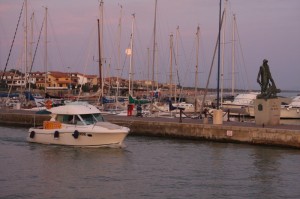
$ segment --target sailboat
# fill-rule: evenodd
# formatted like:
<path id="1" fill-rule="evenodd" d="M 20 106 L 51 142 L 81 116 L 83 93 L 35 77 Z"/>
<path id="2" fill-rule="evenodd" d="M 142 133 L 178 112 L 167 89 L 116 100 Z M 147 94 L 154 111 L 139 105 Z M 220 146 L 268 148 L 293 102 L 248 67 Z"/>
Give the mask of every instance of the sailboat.
<path id="1" fill-rule="evenodd" d="M 233 14 L 232 33 L 232 46 L 231 59 L 232 63 L 231 68 L 231 93 L 227 99 L 223 98 L 223 94 L 221 94 L 222 98 L 221 103 L 221 109 L 231 115 L 239 115 L 250 116 L 254 114 L 254 101 L 259 93 L 257 92 L 250 92 L 252 91 L 240 93 L 236 95 L 235 92 L 235 60 L 235 44 L 236 46 L 235 39 L 235 35 L 237 27 L 236 20 L 236 16 L 237 15 Z M 223 34 L 223 40 L 224 46 L 223 44 L 222 65 L 222 75 L 223 73 L 224 67 L 224 57 L 225 33 L 225 29 L 224 27 Z M 222 84 L 224 80 L 224 75 L 223 75 L 222 76 Z M 224 10 L 226 14 L 226 6 Z M 223 83 L 222 85 L 222 93 L 223 91 Z M 232 98 L 233 96 L 233 100 L 231 100 Z"/>
<path id="2" fill-rule="evenodd" d="M 27 5 L 27 0 L 24 0 L 20 13 L 18 20 L 17 25 L 12 42 L 4 70 L 1 74 L 1 80 L 0 78 L 1 85 L 1 89 L 5 90 L 0 97 L 1 97 L 0 102 L 1 100 L 1 106 L 12 107 L 16 109 L 20 109 L 22 107 L 34 107 L 39 105 L 34 101 L 34 96 L 30 93 L 30 86 L 26 91 L 27 87 L 27 83 L 30 85 L 29 79 L 28 62 L 28 43 L 27 39 L 28 35 Z M 6 72 L 12 50 L 14 45 L 17 32 L 19 27 L 20 21 L 22 16 L 24 16 L 24 50 L 17 64 L 18 66 L 21 65 L 22 59 L 24 56 L 24 67 L 25 73 L 23 74 L 20 70 L 12 69 L 8 72 Z M 13 95 L 13 86 L 18 85 L 22 88 Z M 30 56 L 32 59 L 30 62 L 32 66 L 32 62 L 33 64 L 32 51 Z M 31 26 L 33 27 L 33 14 L 31 20 Z M 22 13 L 25 8 L 25 14 Z M 25 92 L 24 90 L 25 87 Z"/>

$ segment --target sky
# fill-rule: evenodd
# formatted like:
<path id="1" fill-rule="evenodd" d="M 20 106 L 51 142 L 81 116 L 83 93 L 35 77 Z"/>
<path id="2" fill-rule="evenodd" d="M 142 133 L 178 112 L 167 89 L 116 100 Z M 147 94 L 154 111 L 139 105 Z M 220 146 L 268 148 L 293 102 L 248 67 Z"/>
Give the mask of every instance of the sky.
<path id="1" fill-rule="evenodd" d="M 47 46 L 48 56 L 47 70 L 69 72 L 98 75 L 98 50 L 97 19 L 100 18 L 101 26 L 103 33 L 102 44 L 103 76 L 118 76 L 124 78 L 129 78 L 130 58 L 124 51 L 130 47 L 132 33 L 133 49 L 131 67 L 134 75 L 133 79 L 146 80 L 152 80 L 155 0 L 103 0 L 103 16 L 99 4 L 99 0 L 28 0 L 27 16 L 28 22 L 28 51 L 36 48 L 41 28 L 45 15 L 46 6 L 48 10 L 47 21 Z M 225 88 L 232 88 L 232 81 L 235 88 L 252 90 L 260 88 L 256 80 L 259 68 L 264 58 L 268 59 L 272 75 L 277 87 L 283 90 L 295 90 L 300 91 L 300 67 L 298 59 L 300 52 L 300 0 L 222 0 L 222 12 L 226 8 L 226 13 L 223 24 L 222 42 L 220 61 L 220 72 L 224 74 L 221 82 Z M 216 88 L 217 80 L 218 56 L 213 60 L 214 50 L 218 35 L 219 13 L 220 0 L 157 0 L 156 46 L 155 55 L 155 80 L 164 83 L 168 83 L 172 73 L 172 81 L 185 87 L 195 85 L 195 74 L 198 56 L 198 87 L 205 87 L 208 80 L 210 68 L 213 63 L 209 87 Z M 0 0 L 0 70 L 3 70 L 6 64 L 22 6 L 24 0 Z M 24 70 L 25 11 L 23 11 L 13 47 L 7 66 L 8 70 L 13 68 Z M 45 53 L 45 35 L 43 29 L 38 47 L 32 71 L 45 71 L 44 57 Z M 198 25 L 200 27 L 199 46 L 199 54 L 197 55 L 197 40 L 196 33 Z M 34 12 L 33 33 L 31 30 L 30 19 Z M 172 49 L 170 35 L 173 35 Z M 235 22 L 232 21 L 235 14 Z"/>

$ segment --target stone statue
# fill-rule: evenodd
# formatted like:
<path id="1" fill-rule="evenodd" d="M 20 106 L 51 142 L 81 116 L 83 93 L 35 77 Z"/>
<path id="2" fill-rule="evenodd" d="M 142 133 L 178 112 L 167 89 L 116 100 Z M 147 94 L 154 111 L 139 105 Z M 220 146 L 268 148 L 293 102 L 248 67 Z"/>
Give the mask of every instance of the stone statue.
<path id="1" fill-rule="evenodd" d="M 263 65 L 261 66 L 260 67 L 259 72 L 257 78 L 257 82 L 260 84 L 261 88 L 261 92 L 257 97 L 258 99 L 261 98 L 267 99 L 272 98 L 276 98 L 277 96 L 276 94 L 280 92 L 280 89 L 277 89 L 277 88 L 271 74 L 268 63 L 268 60 L 264 59 L 263 61 Z"/>

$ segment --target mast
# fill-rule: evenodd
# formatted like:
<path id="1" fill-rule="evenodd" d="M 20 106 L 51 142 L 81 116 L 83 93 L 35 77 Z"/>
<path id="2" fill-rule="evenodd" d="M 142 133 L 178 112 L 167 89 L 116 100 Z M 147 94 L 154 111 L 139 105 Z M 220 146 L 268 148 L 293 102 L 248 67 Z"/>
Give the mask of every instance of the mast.
<path id="1" fill-rule="evenodd" d="M 121 65 L 121 46 L 120 48 L 121 40 L 121 33 L 122 17 L 122 5 L 120 5 L 120 14 L 118 27 L 119 29 L 119 34 L 118 38 L 119 36 L 118 47 L 118 61 L 117 76 L 117 84 L 116 99 L 118 95 L 119 97 L 119 76 Z M 117 102 L 117 99 L 116 100 Z"/>
<path id="2" fill-rule="evenodd" d="M 179 41 L 178 43 L 179 31 L 179 26 L 177 26 L 176 33 L 176 55 L 175 60 L 176 68 L 177 78 L 178 82 L 174 81 L 176 82 L 175 85 L 175 89 L 174 87 L 175 91 L 174 90 L 175 94 L 174 92 L 175 97 L 175 104 L 177 101 L 177 84 L 179 83 L 178 70 L 178 65 L 179 61 L 178 57 L 179 53 L 178 48 L 179 44 L 178 46 Z"/>
<path id="3" fill-rule="evenodd" d="M 159 86 L 158 79 L 158 59 L 155 59 L 156 74 L 156 82 L 155 80 L 156 84 L 155 87 L 156 85 L 156 89 L 157 91 Z M 157 55 L 158 51 L 156 50 L 155 51 L 155 55 L 157 58 Z M 157 48 L 157 42 L 155 45 L 155 49 L 158 49 Z"/>
<path id="4" fill-rule="evenodd" d="M 103 96 L 102 93 L 103 95 L 102 86 L 102 66 L 101 51 L 101 45 L 100 30 L 100 24 L 99 19 L 97 19 L 98 33 L 98 56 L 99 60 L 98 64 L 99 70 L 99 80 L 98 84 L 100 89 L 101 89 L 101 96 Z"/>
<path id="5" fill-rule="evenodd" d="M 30 44 L 30 49 L 29 53 L 30 61 L 30 68 L 28 74 L 29 91 L 31 90 L 30 75 L 31 70 L 31 66 L 33 65 L 33 42 L 34 44 L 33 39 L 34 23 L 34 11 L 31 16 L 31 29 Z"/>
<path id="6" fill-rule="evenodd" d="M 157 7 L 157 0 L 155 0 L 155 8 L 154 21 L 153 36 L 154 34 L 153 45 L 153 53 L 152 68 L 152 92 L 154 89 L 154 76 L 155 60 L 155 55 L 156 39 L 156 23 Z"/>
<path id="7" fill-rule="evenodd" d="M 27 53 L 28 49 L 28 39 L 27 41 L 28 37 L 28 19 L 27 14 L 28 16 L 27 0 L 25 0 L 25 28 L 24 26 L 25 32 L 25 45 L 24 46 L 25 50 L 24 48 L 25 56 L 25 75 L 24 79 L 25 85 L 25 90 L 26 88 L 27 80 L 28 64 L 28 54 L 27 56 L 28 52 Z"/>
<path id="8" fill-rule="evenodd" d="M 101 90 L 101 95 L 102 97 L 104 92 L 103 90 L 104 86 L 103 82 L 102 67 L 102 63 L 103 45 L 103 28 L 104 30 L 103 25 L 104 21 L 103 17 L 104 13 L 103 4 L 104 4 L 103 0 L 101 0 L 100 5 L 100 13 L 101 23 L 102 27 L 100 29 L 99 19 L 97 20 L 98 22 L 98 39 L 99 57 L 99 87 Z"/>
<path id="9" fill-rule="evenodd" d="M 148 83 L 150 80 L 150 48 L 147 48 L 148 61 L 147 62 L 148 67 L 147 80 L 148 81 L 147 84 L 147 96 L 149 93 L 149 83 Z"/>
<path id="10" fill-rule="evenodd" d="M 207 93 L 208 87 L 210 80 L 211 75 L 213 66 L 214 65 L 215 57 L 218 45 L 220 43 L 219 38 L 220 40 L 220 34 L 219 34 L 217 38 L 218 38 L 216 43 L 213 55 L 213 57 L 210 68 L 208 78 L 207 80 L 205 89 L 204 94 L 202 101 L 202 104 L 200 108 L 200 112 L 204 111 L 203 110 L 204 105 Z M 223 19 L 224 15 L 224 12 L 223 12 L 220 23 L 220 28 L 222 28 Z M 220 33 L 220 31 L 218 32 Z"/>
<path id="11" fill-rule="evenodd" d="M 9 62 L 10 56 L 12 51 L 16 36 L 20 21 L 23 11 L 25 3 L 24 1 L 22 5 L 22 6 L 18 20 L 16 29 L 14 35 L 10 48 L 8 56 L 6 62 L 3 72 L 1 76 L 0 83 L 0 87 L 6 87 L 7 83 L 7 79 L 5 82 L 4 79 L 5 73 Z"/>
<path id="12" fill-rule="evenodd" d="M 222 106 L 223 100 L 224 84 L 224 65 L 225 49 L 225 40 L 226 28 L 225 30 L 226 24 L 227 4 L 227 0 L 225 1 L 224 12 L 224 17 L 223 21 L 224 25 L 223 24 L 222 40 L 222 52 L 221 69 L 221 101 L 220 99 L 221 103 L 221 107 Z"/>
<path id="13" fill-rule="evenodd" d="M 235 13 L 233 16 L 233 23 L 232 38 L 232 83 L 231 81 L 232 86 L 231 84 L 232 89 L 231 94 L 234 95 L 235 85 L 235 22 L 236 18 L 235 17 Z"/>
<path id="14" fill-rule="evenodd" d="M 220 96 L 220 91 L 219 93 L 220 87 L 220 50 L 221 52 L 220 45 L 220 39 L 221 23 L 222 23 L 221 20 L 221 14 L 222 0 L 220 0 L 219 7 L 219 22 L 218 26 L 219 24 L 218 31 L 218 63 L 217 80 L 217 109 L 219 109 L 220 99 L 219 94 Z"/>
<path id="15" fill-rule="evenodd" d="M 132 14 L 132 28 L 130 44 L 130 48 L 128 53 L 130 57 L 130 58 L 129 62 L 130 60 L 129 75 L 129 93 L 132 97 L 133 93 L 133 73 L 134 75 L 133 70 L 133 46 L 134 30 L 135 14 Z"/>
<path id="16" fill-rule="evenodd" d="M 196 56 L 196 65 L 195 80 L 195 113 L 197 110 L 197 102 L 198 86 L 198 76 L 199 60 L 199 54 L 200 38 L 200 28 L 198 25 L 196 34 L 197 40 Z"/>
<path id="17" fill-rule="evenodd" d="M 170 80 L 169 78 L 170 84 L 169 82 L 170 88 L 169 87 L 170 93 L 170 98 L 172 98 L 172 93 L 173 95 L 172 91 L 172 87 L 173 79 L 172 81 L 173 66 L 173 61 L 172 63 L 173 59 L 173 55 L 172 57 L 173 53 L 173 35 L 171 32 L 170 39 L 170 76 L 169 74 Z"/>
<path id="18" fill-rule="evenodd" d="M 45 45 L 45 49 L 44 54 L 45 52 L 44 59 L 45 75 L 45 87 L 44 90 L 46 95 L 47 89 L 47 82 L 48 66 L 48 59 L 47 44 L 47 17 L 48 9 L 49 8 L 45 7 L 45 32 L 44 30 L 45 36 L 45 41 L 44 39 Z"/>

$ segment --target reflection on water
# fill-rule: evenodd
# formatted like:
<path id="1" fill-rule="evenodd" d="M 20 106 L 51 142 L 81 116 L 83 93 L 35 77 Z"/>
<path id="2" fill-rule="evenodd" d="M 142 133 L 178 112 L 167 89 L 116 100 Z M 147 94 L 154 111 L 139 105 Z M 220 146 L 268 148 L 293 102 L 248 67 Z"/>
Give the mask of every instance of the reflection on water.
<path id="1" fill-rule="evenodd" d="M 151 198 L 278 198 L 286 197 L 291 198 L 300 198 L 300 185 L 298 185 L 300 162 L 300 150 L 286 149 L 238 144 L 219 143 L 185 140 L 173 140 L 169 139 L 129 136 L 125 142 L 128 147 L 119 149 L 101 148 L 77 148 L 27 143 L 25 139 L 27 129 L 0 127 L 0 179 L 1 183 L 0 198 L 126 198 L 130 199 Z"/>

